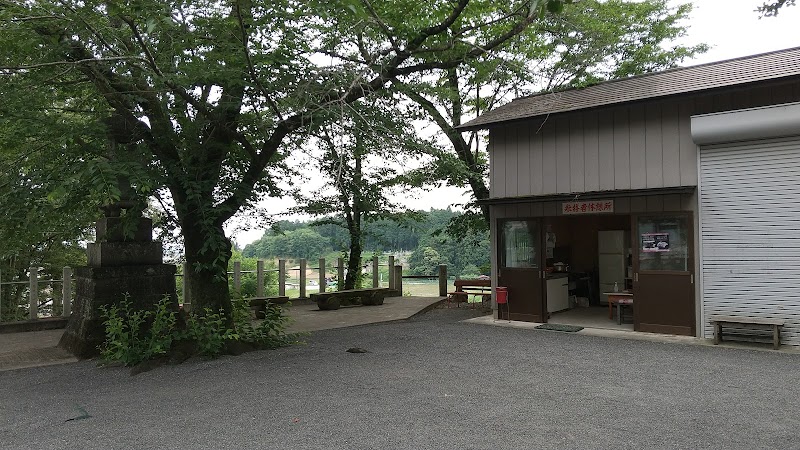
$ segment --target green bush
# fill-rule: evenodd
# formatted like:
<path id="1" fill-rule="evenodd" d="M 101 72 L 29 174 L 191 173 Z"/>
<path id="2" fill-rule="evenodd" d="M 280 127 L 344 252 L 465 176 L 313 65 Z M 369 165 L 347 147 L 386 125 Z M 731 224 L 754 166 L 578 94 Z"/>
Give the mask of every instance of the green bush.
<path id="1" fill-rule="evenodd" d="M 206 308 L 203 314 L 188 314 L 183 330 L 177 328 L 177 314 L 170 310 L 171 299 L 166 296 L 151 310 L 132 310 L 131 303 L 127 297 L 117 305 L 101 308 L 101 315 L 104 321 L 106 340 L 100 347 L 102 359 L 106 362 L 115 362 L 131 366 L 168 354 L 176 342 L 180 341 L 193 343 L 196 355 L 206 358 L 216 358 L 225 352 L 227 342 L 240 341 L 251 344 L 255 348 L 275 348 L 299 342 L 285 332 L 289 319 L 279 305 L 268 305 L 265 319 L 255 325 L 251 319 L 249 304 L 240 297 L 233 300 L 233 316 L 230 322 L 223 311 L 215 312 Z M 232 321 L 233 327 L 228 326 Z"/>
<path id="2" fill-rule="evenodd" d="M 251 314 L 248 302 L 239 297 L 232 300 L 234 325 L 241 340 L 255 345 L 260 348 L 276 348 L 298 342 L 293 337 L 286 334 L 285 330 L 289 323 L 289 317 L 285 315 L 284 309 L 280 305 L 268 304 L 265 313 L 265 318 L 255 326 L 250 318 Z"/>
<path id="3" fill-rule="evenodd" d="M 156 305 L 155 311 L 139 310 L 135 311 L 131 310 L 131 302 L 127 297 L 117 305 L 113 305 L 109 308 L 101 306 L 101 316 L 104 320 L 106 339 L 100 349 L 102 359 L 108 362 L 120 362 L 127 366 L 132 366 L 149 359 L 164 355 L 168 352 L 176 335 L 176 318 L 175 313 L 169 310 L 170 298 L 166 296 Z M 152 322 L 147 326 L 151 318 Z"/>
<path id="4" fill-rule="evenodd" d="M 206 308 L 203 315 L 190 314 L 187 319 L 186 330 L 180 333 L 180 337 L 195 342 L 197 346 L 197 351 L 199 355 L 205 358 L 215 358 L 221 355 L 224 349 L 227 340 L 239 340 L 239 335 L 227 326 L 227 321 L 224 312 L 213 313 L 211 309 Z"/>

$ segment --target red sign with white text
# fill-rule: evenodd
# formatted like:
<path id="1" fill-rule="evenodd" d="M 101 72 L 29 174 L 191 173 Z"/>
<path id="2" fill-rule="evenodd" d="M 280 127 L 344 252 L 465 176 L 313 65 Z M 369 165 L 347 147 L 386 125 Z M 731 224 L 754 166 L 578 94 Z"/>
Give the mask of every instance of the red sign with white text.
<path id="1" fill-rule="evenodd" d="M 585 201 L 562 202 L 562 214 L 567 215 L 586 214 L 609 213 L 614 213 L 614 200 L 589 200 Z"/>

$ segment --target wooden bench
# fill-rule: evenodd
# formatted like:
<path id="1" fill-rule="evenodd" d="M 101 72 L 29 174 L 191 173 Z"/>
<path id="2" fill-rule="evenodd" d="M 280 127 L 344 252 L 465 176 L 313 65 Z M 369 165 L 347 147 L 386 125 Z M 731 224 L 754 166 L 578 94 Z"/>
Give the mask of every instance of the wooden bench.
<path id="1" fill-rule="evenodd" d="M 482 301 L 486 301 L 487 299 L 491 299 L 491 280 L 487 278 L 480 278 L 478 279 L 460 279 L 454 281 L 455 291 L 448 293 L 447 302 L 449 308 L 450 302 L 456 302 L 457 306 L 464 302 L 468 302 L 468 295 L 482 295 Z"/>
<path id="2" fill-rule="evenodd" d="M 469 293 L 462 291 L 455 291 L 453 292 L 448 292 L 447 301 L 448 309 L 451 302 L 455 302 L 459 306 L 463 302 L 467 302 Z"/>
<path id="3" fill-rule="evenodd" d="M 469 296 L 481 296 L 481 302 L 491 301 L 491 294 L 492 290 L 491 287 L 487 287 L 461 286 L 458 290 L 448 293 L 447 302 L 449 308 L 450 302 L 455 302 L 459 307 L 461 303 L 465 303 L 469 301 Z"/>
<path id="4" fill-rule="evenodd" d="M 359 289 L 336 291 L 321 293 L 314 293 L 310 294 L 310 299 L 317 304 L 320 310 L 334 310 L 338 309 L 342 306 L 354 305 L 362 305 L 367 306 L 378 305 L 382 305 L 386 297 L 398 295 L 398 291 L 387 288 L 369 288 L 367 289 Z"/>
<path id="5" fill-rule="evenodd" d="M 711 315 L 709 318 L 710 323 L 714 326 L 714 345 L 719 344 L 722 340 L 723 335 L 722 330 L 722 325 L 751 325 L 768 327 L 772 329 L 772 338 L 773 348 L 777 350 L 780 346 L 780 332 L 785 323 L 785 319 L 777 319 L 737 316 Z"/>
<path id="6" fill-rule="evenodd" d="M 269 304 L 285 304 L 289 302 L 288 296 L 275 296 L 271 297 L 260 297 L 248 298 L 250 308 L 256 319 L 264 319 L 266 316 L 266 311 Z"/>

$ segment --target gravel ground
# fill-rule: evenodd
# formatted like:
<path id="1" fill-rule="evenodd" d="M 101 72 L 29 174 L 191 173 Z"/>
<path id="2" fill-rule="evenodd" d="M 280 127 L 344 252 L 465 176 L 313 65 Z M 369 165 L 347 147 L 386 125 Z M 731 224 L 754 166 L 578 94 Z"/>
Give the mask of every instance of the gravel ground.
<path id="1" fill-rule="evenodd" d="M 800 374 L 800 355 L 769 352 L 612 339 L 537 330 L 524 330 L 460 323 L 475 311 L 439 309 L 407 321 L 317 332 L 307 339 L 307 345 L 161 368 L 132 377 L 124 368 L 97 368 L 89 362 L 0 373 L 0 449 L 257 449 L 512 449 L 523 448 L 556 449 L 705 449 L 800 448 Z M 344 351 L 350 347 L 365 347 L 370 353 L 352 354 Z"/>

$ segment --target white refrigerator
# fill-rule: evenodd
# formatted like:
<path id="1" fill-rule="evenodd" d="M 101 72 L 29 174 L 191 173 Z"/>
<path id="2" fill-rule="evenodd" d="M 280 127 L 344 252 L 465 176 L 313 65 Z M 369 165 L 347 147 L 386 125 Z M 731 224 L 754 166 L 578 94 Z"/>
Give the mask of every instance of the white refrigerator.
<path id="1" fill-rule="evenodd" d="M 622 229 L 613 231 L 598 231 L 598 239 L 599 265 L 598 270 L 600 301 L 603 305 L 608 303 L 607 296 L 603 295 L 604 292 L 613 292 L 615 282 L 621 292 L 625 286 L 626 264 L 626 253 L 627 244 L 625 240 L 625 233 Z"/>

